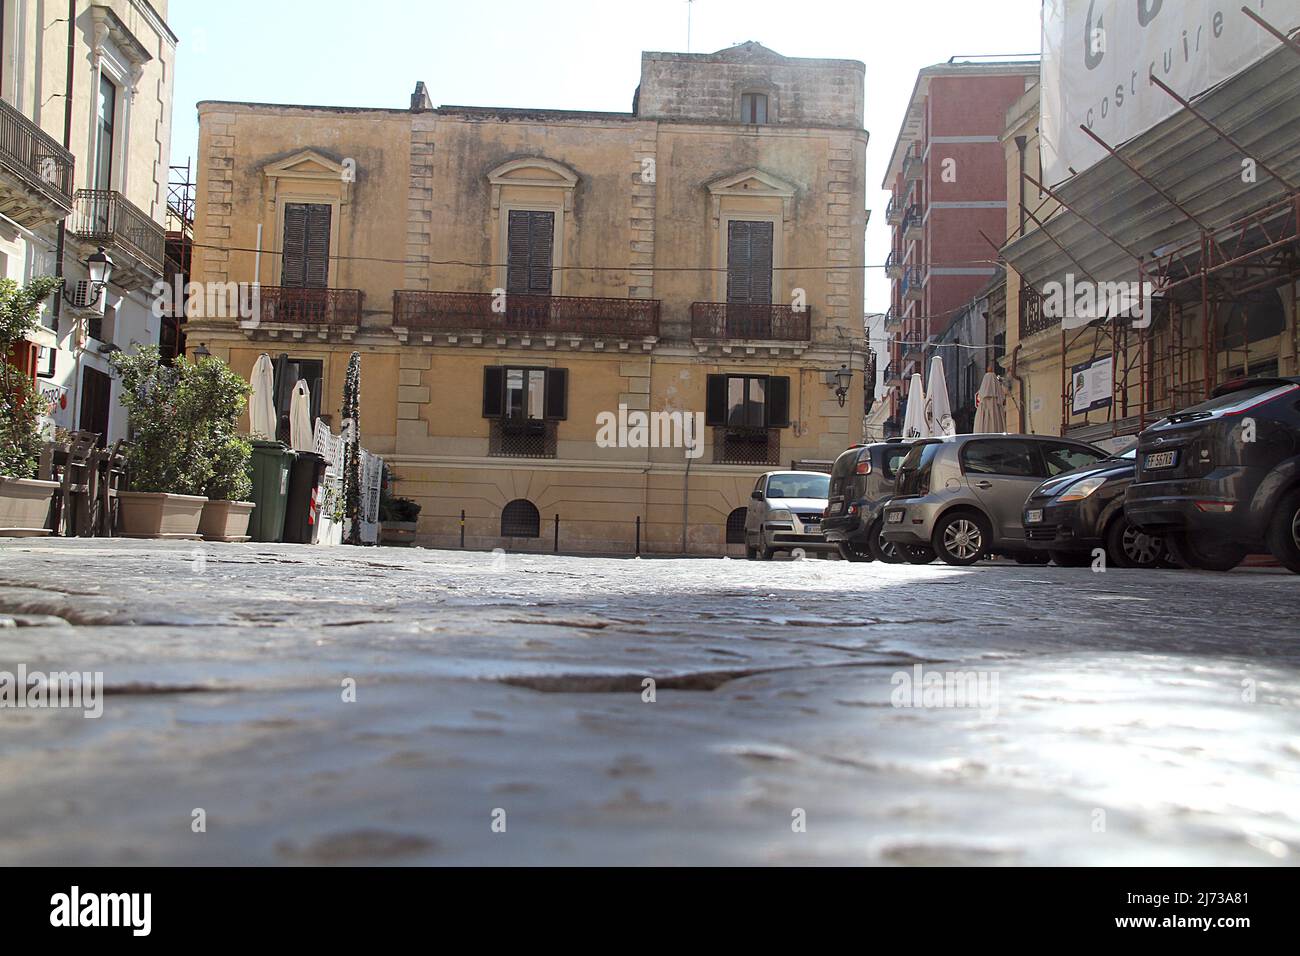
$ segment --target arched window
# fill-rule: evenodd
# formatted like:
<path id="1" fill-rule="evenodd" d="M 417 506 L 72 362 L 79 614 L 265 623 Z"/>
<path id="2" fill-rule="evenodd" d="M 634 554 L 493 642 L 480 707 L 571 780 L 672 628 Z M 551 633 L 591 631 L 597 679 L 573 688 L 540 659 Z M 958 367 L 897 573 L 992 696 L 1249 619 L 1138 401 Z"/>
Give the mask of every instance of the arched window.
<path id="1" fill-rule="evenodd" d="M 735 508 L 728 516 L 726 523 L 726 544 L 731 545 L 745 545 L 745 526 L 747 514 L 747 507 Z"/>
<path id="2" fill-rule="evenodd" d="M 537 508 L 527 499 L 516 499 L 507 504 L 503 510 L 501 520 L 501 537 L 539 538 L 540 534 L 540 516 Z"/>
<path id="3" fill-rule="evenodd" d="M 768 120 L 768 99 L 767 94 L 748 92 L 741 95 L 741 111 L 740 122 L 747 124 L 765 124 Z"/>

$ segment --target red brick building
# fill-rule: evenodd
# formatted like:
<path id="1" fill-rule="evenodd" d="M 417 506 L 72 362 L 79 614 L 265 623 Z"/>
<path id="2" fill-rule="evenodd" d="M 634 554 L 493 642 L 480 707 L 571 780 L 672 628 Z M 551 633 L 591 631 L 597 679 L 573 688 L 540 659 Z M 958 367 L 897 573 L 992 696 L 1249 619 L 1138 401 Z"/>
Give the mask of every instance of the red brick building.
<path id="1" fill-rule="evenodd" d="M 882 187 L 891 193 L 885 217 L 892 228 L 892 247 L 885 267 L 893 283 L 886 327 L 892 338 L 888 384 L 899 385 L 904 393 L 911 373 L 924 370 L 927 339 L 942 334 L 959 309 L 971 301 L 996 275 L 996 250 L 981 234 L 1000 244 L 1006 234 L 1007 174 L 1002 141 L 1008 108 L 1038 81 L 1038 60 L 947 62 L 920 70 Z M 895 390 L 896 419 L 901 419 L 900 398 Z"/>

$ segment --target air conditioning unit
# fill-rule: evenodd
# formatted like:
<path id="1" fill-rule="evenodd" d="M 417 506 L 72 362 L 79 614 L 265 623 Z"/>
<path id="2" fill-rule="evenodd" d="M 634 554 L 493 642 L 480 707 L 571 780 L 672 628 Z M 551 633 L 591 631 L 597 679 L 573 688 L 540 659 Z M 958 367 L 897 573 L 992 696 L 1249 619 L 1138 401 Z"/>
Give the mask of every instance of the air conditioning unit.
<path id="1" fill-rule="evenodd" d="M 78 280 L 72 294 L 72 307 L 102 314 L 104 307 L 105 288 L 101 287 L 96 295 L 92 299 L 93 285 L 89 280 Z"/>

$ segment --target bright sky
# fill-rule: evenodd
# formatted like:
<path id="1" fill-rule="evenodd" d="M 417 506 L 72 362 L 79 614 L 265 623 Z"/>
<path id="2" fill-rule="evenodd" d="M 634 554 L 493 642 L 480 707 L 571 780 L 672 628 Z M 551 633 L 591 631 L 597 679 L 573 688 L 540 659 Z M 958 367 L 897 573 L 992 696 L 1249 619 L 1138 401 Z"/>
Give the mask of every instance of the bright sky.
<path id="1" fill-rule="evenodd" d="M 220 0 L 170 0 L 169 23 L 179 38 L 172 161 L 183 163 L 196 152 L 197 120 L 193 105 L 203 99 L 405 108 L 417 80 L 424 80 L 434 104 L 629 111 L 639 77 L 640 51 L 686 51 L 688 8 L 687 0 Z M 1040 0 L 694 0 L 690 5 L 690 52 L 710 52 L 752 39 L 786 56 L 857 59 L 866 63 L 867 205 L 872 211 L 867 237 L 866 311 L 883 312 L 889 304 L 889 285 L 881 267 L 890 245 L 880 184 L 918 69 L 957 56 L 1037 53 L 1040 46 Z"/>

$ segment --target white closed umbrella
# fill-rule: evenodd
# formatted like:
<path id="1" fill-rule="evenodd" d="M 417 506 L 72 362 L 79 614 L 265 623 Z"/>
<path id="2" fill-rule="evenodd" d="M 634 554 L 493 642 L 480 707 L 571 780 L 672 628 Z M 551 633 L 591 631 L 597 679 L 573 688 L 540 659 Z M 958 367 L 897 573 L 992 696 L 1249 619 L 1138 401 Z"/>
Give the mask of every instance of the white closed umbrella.
<path id="1" fill-rule="evenodd" d="M 930 437 L 947 436 L 956 434 L 955 425 L 951 411 L 942 358 L 936 355 L 932 358 L 928 387 L 925 392 L 925 426 Z"/>
<path id="2" fill-rule="evenodd" d="M 977 404 L 973 427 L 974 433 L 1004 433 L 1006 429 L 1006 415 L 1004 390 L 995 373 L 988 371 L 983 378 L 976 397 Z"/>
<path id="3" fill-rule="evenodd" d="M 902 438 L 925 438 L 929 436 L 926 426 L 924 411 L 925 398 L 921 375 L 915 372 L 911 377 L 902 432 Z"/>
<path id="4" fill-rule="evenodd" d="M 310 408 L 311 395 L 307 382 L 300 379 L 294 386 L 290 404 L 289 424 L 290 428 L 290 444 L 295 451 L 314 451 L 314 444 Z"/>
<path id="5" fill-rule="evenodd" d="M 251 376 L 250 383 L 252 388 L 249 400 L 250 432 L 254 437 L 275 440 L 277 419 L 274 401 L 274 372 L 271 360 L 267 354 L 263 353 L 258 357 Z"/>

